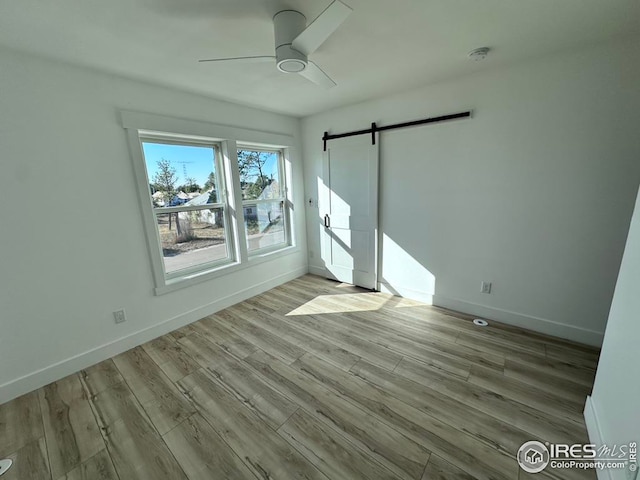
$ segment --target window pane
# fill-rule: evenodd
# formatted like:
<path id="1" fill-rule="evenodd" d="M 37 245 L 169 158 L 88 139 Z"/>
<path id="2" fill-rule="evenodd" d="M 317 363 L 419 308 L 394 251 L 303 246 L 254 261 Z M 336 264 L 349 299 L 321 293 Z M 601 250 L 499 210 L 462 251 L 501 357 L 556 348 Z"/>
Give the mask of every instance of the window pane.
<path id="1" fill-rule="evenodd" d="M 244 200 L 263 199 L 274 199 L 283 197 L 283 192 L 281 192 L 281 176 L 279 170 L 279 154 L 274 152 L 244 149 L 238 149 L 238 163 L 240 175 L 240 181 Z"/>
<path id="2" fill-rule="evenodd" d="M 215 169 L 215 148 L 210 146 L 178 145 L 143 141 L 142 143 L 152 200 L 155 207 L 161 207 L 185 205 L 200 205 L 219 202 L 218 188 Z"/>
<path id="3" fill-rule="evenodd" d="M 253 204 L 247 204 L 243 205 L 244 213 L 245 229 L 247 237 L 248 250 L 251 252 L 263 248 L 286 243 L 284 210 L 282 201 Z"/>
<path id="4" fill-rule="evenodd" d="M 229 258 L 224 224 L 224 214 L 222 208 L 208 209 L 167 214 L 160 213 L 156 215 L 160 237 L 166 273 L 170 273 L 180 270 L 211 262 L 223 260 Z"/>

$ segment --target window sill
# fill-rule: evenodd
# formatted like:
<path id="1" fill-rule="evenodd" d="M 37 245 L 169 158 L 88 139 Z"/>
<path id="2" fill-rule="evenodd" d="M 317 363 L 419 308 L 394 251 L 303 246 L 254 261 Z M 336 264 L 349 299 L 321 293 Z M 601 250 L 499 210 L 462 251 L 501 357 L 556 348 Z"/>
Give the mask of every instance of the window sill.
<path id="1" fill-rule="evenodd" d="M 156 287 L 154 290 L 155 295 L 159 296 L 194 285 L 201 283 L 239 271 L 270 261 L 293 254 L 300 252 L 299 246 L 287 246 L 271 252 L 261 253 L 250 257 L 245 263 L 235 262 L 189 274 L 167 280 L 164 285 Z"/>

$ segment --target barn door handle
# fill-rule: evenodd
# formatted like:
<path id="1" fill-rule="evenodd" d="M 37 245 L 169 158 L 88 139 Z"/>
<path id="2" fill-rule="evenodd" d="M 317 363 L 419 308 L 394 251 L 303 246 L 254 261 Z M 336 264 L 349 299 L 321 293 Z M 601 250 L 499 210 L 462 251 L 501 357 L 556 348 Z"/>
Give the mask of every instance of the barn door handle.
<path id="1" fill-rule="evenodd" d="M 325 228 L 330 228 L 330 218 L 328 214 L 325 214 L 324 219 L 324 224 Z"/>

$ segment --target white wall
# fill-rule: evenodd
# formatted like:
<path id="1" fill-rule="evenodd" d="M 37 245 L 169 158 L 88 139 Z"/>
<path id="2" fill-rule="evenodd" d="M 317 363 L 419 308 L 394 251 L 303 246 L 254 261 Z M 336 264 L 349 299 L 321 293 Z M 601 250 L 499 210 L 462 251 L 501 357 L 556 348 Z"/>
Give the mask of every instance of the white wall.
<path id="1" fill-rule="evenodd" d="M 299 120 L 61 64 L 4 50 L 0 52 L 0 154 L 2 160 L 0 226 L 0 403 L 126 349 L 307 271 L 304 207 L 295 214 L 300 250 L 295 254 L 156 298 L 126 135 L 119 121 L 119 109 L 126 109 L 299 136 Z M 294 192 L 300 205 L 303 201 L 301 161 L 294 157 Z M 129 320 L 117 326 L 112 320 L 112 311 L 124 306 Z"/>
<path id="2" fill-rule="evenodd" d="M 640 282 L 640 192 L 636 204 L 610 311 L 593 391 L 585 410 L 585 417 L 591 441 L 595 443 L 603 443 L 610 446 L 615 444 L 619 445 L 631 442 L 640 443 L 640 414 L 638 407 L 640 400 L 640 382 L 637 369 L 640 364 L 640 300 L 639 290 Z M 623 480 L 626 478 L 623 472 L 611 470 L 611 478 Z M 598 478 L 610 478 L 603 475 Z"/>
<path id="3" fill-rule="evenodd" d="M 382 275 L 388 288 L 420 299 L 432 298 L 436 304 L 592 344 L 601 342 L 640 175 L 638 128 L 640 69 L 637 59 L 638 38 L 576 52 L 560 54 L 419 89 L 305 118 L 303 124 L 306 198 L 317 198 L 317 179 L 322 176 L 322 133 L 367 128 L 373 120 L 382 125 L 474 109 L 474 119 L 382 133 L 381 142 L 380 225 L 384 235 Z M 322 274 L 323 264 L 320 248 L 320 222 L 323 212 L 306 205 L 310 271 Z M 482 280 L 494 282 L 491 296 L 479 292 Z"/>

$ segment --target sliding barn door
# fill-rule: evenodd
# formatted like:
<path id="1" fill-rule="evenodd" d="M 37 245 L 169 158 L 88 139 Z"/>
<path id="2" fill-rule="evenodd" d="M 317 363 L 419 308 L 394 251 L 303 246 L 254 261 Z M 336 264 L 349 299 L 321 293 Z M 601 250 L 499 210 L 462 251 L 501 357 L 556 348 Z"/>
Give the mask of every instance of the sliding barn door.
<path id="1" fill-rule="evenodd" d="M 327 141 L 327 149 L 324 154 L 323 183 L 319 206 L 321 216 L 323 235 L 323 257 L 326 267 L 337 280 L 371 289 L 377 289 L 377 252 L 378 178 L 378 145 L 371 145 L 371 136 L 359 136 Z"/>

